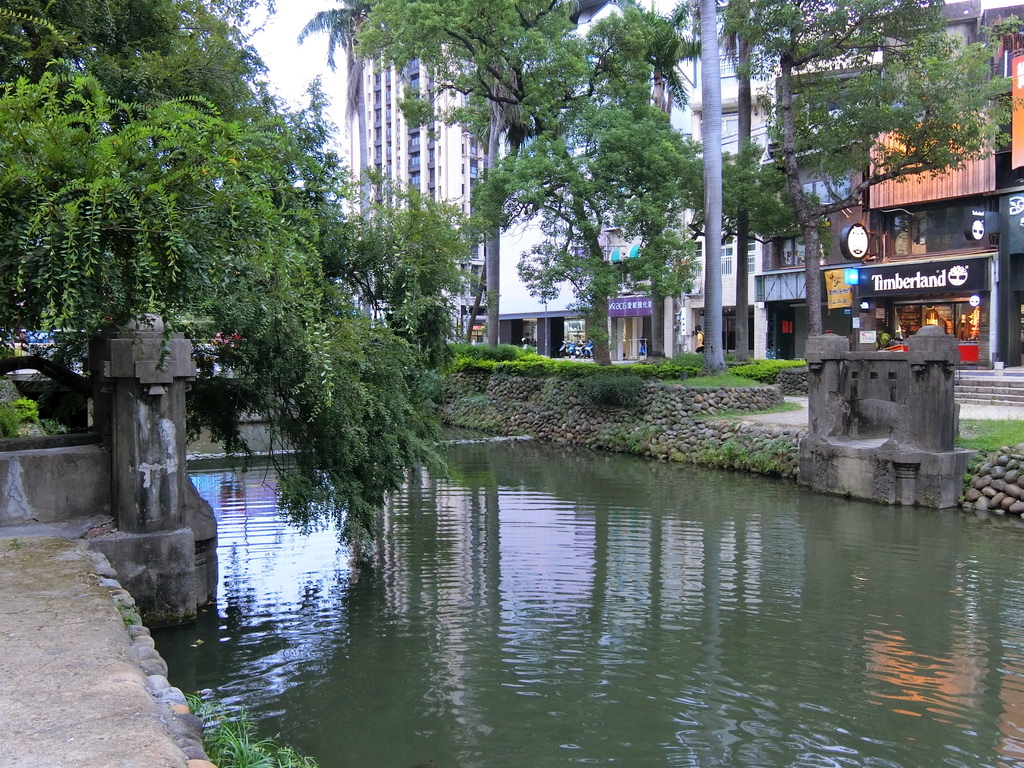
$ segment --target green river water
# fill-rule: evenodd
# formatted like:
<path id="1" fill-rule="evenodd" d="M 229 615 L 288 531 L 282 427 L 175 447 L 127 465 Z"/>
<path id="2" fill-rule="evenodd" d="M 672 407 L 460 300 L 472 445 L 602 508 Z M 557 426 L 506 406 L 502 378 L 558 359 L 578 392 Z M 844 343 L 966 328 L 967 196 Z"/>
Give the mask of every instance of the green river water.
<path id="1" fill-rule="evenodd" d="M 194 626 L 156 632 L 158 649 L 169 663 L 171 682 L 187 692 L 211 688 L 218 700 L 246 705 L 265 736 L 274 736 L 316 759 L 322 768 L 541 768 L 573 765 L 930 768 L 934 766 L 1024 766 L 1024 529 L 1015 518 L 984 520 L 958 512 L 892 508 L 810 494 L 792 483 L 527 442 L 493 442 L 453 446 L 447 480 L 420 475 L 388 506 L 382 559 L 377 570 L 355 572 L 330 531 L 303 537 L 276 518 L 272 474 L 195 470 L 195 483 L 218 511 L 221 579 L 219 597 Z"/>

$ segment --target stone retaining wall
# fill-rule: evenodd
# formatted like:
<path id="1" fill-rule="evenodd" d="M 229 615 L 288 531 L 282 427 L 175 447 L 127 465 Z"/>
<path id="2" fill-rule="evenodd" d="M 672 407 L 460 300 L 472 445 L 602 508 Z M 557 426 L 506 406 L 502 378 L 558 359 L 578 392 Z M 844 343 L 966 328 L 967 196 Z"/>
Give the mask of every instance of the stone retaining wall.
<path id="1" fill-rule="evenodd" d="M 540 439 L 653 457 L 661 459 L 792 477 L 796 474 L 799 439 L 806 431 L 744 424 L 734 418 L 724 418 L 721 414 L 742 411 L 762 411 L 779 405 L 785 400 L 777 387 L 701 389 L 680 384 L 644 382 L 636 407 L 596 407 L 582 404 L 577 384 L 573 381 L 460 373 L 449 376 L 441 419 L 450 425 L 478 429 L 494 434 L 532 436 Z"/>
<path id="2" fill-rule="evenodd" d="M 1011 447 L 1005 447 L 991 454 L 974 469 L 966 484 L 963 507 L 980 514 L 1017 515 L 1024 513 L 1024 444 Z"/>
<path id="3" fill-rule="evenodd" d="M 779 370 L 776 381 L 776 384 L 783 394 L 789 396 L 808 396 L 808 368 L 805 366 L 798 368 L 783 368 Z"/>

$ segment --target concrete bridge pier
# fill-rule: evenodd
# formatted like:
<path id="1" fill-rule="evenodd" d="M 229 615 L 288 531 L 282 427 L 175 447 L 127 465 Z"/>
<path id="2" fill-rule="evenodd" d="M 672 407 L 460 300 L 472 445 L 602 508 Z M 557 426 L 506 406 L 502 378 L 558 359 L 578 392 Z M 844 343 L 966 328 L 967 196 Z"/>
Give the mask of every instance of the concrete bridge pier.
<path id="1" fill-rule="evenodd" d="M 811 337 L 807 343 L 809 419 L 809 434 L 800 442 L 799 481 L 819 492 L 852 496 L 890 504 L 945 508 L 957 505 L 967 464 L 975 452 L 957 449 L 953 443 L 958 431 L 959 408 L 954 398 L 954 376 L 959 357 L 956 339 L 935 326 L 925 326 L 908 341 L 908 352 L 850 352 L 847 338 L 831 335 Z"/>
<path id="2" fill-rule="evenodd" d="M 216 522 L 209 506 L 199 495 L 190 480 L 186 465 L 185 395 L 197 371 L 191 357 L 191 342 L 181 334 L 167 334 L 159 318 L 145 317 L 120 334 L 94 342 L 89 354 L 94 384 L 94 421 L 111 453 L 111 508 L 118 530 L 93 539 L 93 546 L 107 556 L 149 623 L 177 623 L 195 618 L 197 607 L 213 599 L 216 586 Z"/>

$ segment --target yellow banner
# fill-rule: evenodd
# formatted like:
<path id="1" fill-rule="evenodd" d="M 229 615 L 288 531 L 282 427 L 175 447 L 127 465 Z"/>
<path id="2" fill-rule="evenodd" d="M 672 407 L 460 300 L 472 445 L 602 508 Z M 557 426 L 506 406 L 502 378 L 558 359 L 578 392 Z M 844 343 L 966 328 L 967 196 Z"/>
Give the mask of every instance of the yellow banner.
<path id="1" fill-rule="evenodd" d="M 824 274 L 827 298 L 827 305 L 829 310 L 839 308 L 851 307 L 853 302 L 853 293 L 852 286 L 845 284 L 844 277 L 844 269 L 833 270 L 825 271 Z"/>

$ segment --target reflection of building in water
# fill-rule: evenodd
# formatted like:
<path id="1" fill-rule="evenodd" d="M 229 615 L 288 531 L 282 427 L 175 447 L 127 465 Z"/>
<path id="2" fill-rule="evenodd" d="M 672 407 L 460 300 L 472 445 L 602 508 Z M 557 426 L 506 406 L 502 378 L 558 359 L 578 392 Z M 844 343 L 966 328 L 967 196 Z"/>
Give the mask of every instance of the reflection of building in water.
<path id="1" fill-rule="evenodd" d="M 985 688 L 984 677 L 986 673 L 983 657 L 977 653 L 970 639 L 958 638 L 945 656 L 932 656 L 918 652 L 899 631 L 868 630 L 864 639 L 868 691 L 869 696 L 898 713 L 920 716 L 930 713 L 934 720 L 956 723 L 968 723 L 979 705 Z M 871 685 L 872 681 L 882 684 L 876 687 Z"/>

